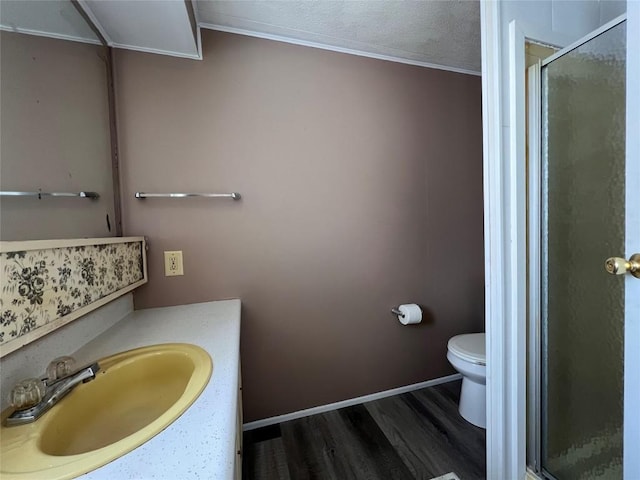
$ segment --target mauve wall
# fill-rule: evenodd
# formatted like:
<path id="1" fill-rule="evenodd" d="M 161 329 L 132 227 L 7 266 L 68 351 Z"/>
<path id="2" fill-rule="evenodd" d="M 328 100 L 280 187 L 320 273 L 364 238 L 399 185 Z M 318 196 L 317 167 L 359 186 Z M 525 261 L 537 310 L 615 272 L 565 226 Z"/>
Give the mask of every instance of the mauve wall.
<path id="1" fill-rule="evenodd" d="M 106 237 L 115 235 L 114 195 L 106 67 L 104 59 L 105 49 L 101 46 L 31 35 L 2 31 L 0 37 L 0 190 L 58 192 L 96 191 L 101 196 L 95 200 L 72 198 L 2 197 L 0 204 L 0 239 L 4 241 L 90 237 Z"/>
<path id="2" fill-rule="evenodd" d="M 230 34 L 203 31 L 204 62 L 124 51 L 115 52 L 125 235 L 144 234 L 149 238 L 149 283 L 135 292 L 136 309 L 238 297 L 243 301 L 241 346 L 246 422 L 455 373 L 446 360 L 446 342 L 452 335 L 483 330 L 483 280 L 481 86 L 479 77 L 409 66 Z M 134 191 L 165 192 L 177 191 L 242 192 L 242 202 L 225 199 L 133 199 Z M 427 322 L 403 328 L 388 309 L 403 302 L 417 302 L 427 307 Z M 184 277 L 163 277 L 163 250 L 184 250 Z"/>

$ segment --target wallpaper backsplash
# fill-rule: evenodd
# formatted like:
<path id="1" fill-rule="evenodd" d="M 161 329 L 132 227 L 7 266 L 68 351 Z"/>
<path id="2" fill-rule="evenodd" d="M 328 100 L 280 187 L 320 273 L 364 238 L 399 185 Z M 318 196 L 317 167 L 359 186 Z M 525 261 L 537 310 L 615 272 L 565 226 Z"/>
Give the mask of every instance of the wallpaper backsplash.
<path id="1" fill-rule="evenodd" d="M 0 346 L 28 334 L 46 325 L 73 314 L 86 307 L 145 279 L 143 241 L 131 241 L 123 243 L 114 243 L 110 238 L 109 243 L 29 250 L 5 251 L 0 254 L 0 268 L 2 283 L 0 298 Z"/>

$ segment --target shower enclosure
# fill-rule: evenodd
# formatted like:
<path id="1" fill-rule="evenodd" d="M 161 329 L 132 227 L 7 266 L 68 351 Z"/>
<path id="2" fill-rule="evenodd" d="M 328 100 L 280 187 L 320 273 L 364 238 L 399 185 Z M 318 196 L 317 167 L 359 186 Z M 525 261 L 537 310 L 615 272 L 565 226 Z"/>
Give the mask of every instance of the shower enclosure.
<path id="1" fill-rule="evenodd" d="M 533 195 L 532 222 L 539 236 L 530 242 L 538 262 L 529 268 L 539 268 L 533 277 L 539 286 L 539 318 L 531 318 L 531 364 L 537 398 L 529 398 L 536 415 L 535 434 L 530 436 L 530 442 L 535 442 L 535 469 L 544 477 L 558 480 L 623 479 L 623 454 L 632 455 L 625 443 L 624 428 L 630 428 L 624 419 L 625 357 L 625 322 L 639 322 L 638 299 L 627 298 L 631 292 L 637 295 L 640 278 L 633 278 L 634 261 L 610 260 L 607 271 L 604 264 L 608 258 L 640 253 L 640 232 L 630 222 L 630 212 L 640 207 L 629 203 L 639 197 L 629 189 L 640 184 L 640 178 L 631 184 L 629 173 L 640 159 L 629 160 L 626 154 L 626 134 L 640 135 L 640 131 L 627 133 L 626 104 L 627 31 L 625 19 L 618 19 L 577 44 L 558 52 L 530 70 L 529 83 L 537 87 L 538 100 L 535 104 L 539 138 L 532 145 L 540 150 L 531 157 L 530 176 L 535 175 L 538 180 L 530 185 L 539 185 L 538 193 Z"/>

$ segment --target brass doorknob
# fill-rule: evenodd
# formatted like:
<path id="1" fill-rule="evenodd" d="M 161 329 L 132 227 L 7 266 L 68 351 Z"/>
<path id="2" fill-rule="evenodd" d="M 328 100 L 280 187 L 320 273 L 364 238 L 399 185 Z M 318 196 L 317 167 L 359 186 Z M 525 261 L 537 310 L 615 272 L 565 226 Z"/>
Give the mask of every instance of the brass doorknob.
<path id="1" fill-rule="evenodd" d="M 608 273 L 614 275 L 623 275 L 628 272 L 632 274 L 635 278 L 640 278 L 640 254 L 637 253 L 632 255 L 628 261 L 623 258 L 615 257 L 608 258 L 605 263 L 605 268 Z"/>

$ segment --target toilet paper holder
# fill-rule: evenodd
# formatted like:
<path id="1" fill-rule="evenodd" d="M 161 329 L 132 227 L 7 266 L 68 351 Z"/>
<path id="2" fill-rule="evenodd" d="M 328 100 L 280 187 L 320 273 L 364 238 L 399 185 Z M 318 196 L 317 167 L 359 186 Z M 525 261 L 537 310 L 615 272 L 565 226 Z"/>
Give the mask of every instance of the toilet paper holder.
<path id="1" fill-rule="evenodd" d="M 405 314 L 400 311 L 398 307 L 394 307 L 391 309 L 391 313 L 397 316 L 403 317 L 404 318 Z"/>

